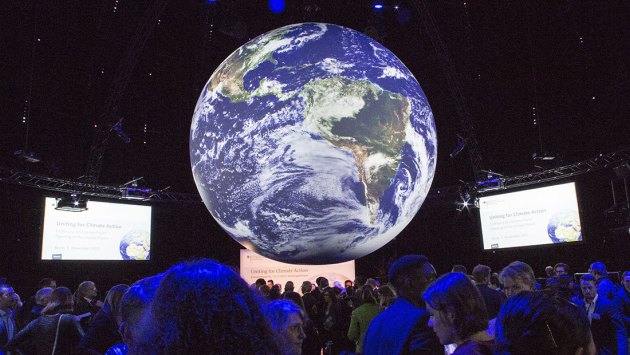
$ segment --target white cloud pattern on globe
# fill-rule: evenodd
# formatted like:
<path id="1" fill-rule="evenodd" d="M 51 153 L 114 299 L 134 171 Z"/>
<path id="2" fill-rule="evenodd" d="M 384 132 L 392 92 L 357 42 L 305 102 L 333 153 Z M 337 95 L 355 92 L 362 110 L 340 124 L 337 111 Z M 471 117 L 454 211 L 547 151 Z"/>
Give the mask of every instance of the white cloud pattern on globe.
<path id="1" fill-rule="evenodd" d="M 420 86 L 411 73 L 398 58 L 380 44 L 359 32 L 332 24 L 306 23 L 279 28 L 253 39 L 230 55 L 213 73 L 198 100 L 191 125 L 190 152 L 193 175 L 204 204 L 222 228 L 239 243 L 260 255 L 286 263 L 315 264 L 337 263 L 362 257 L 385 245 L 408 225 L 423 203 L 429 190 L 436 168 L 437 140 L 432 111 Z"/>

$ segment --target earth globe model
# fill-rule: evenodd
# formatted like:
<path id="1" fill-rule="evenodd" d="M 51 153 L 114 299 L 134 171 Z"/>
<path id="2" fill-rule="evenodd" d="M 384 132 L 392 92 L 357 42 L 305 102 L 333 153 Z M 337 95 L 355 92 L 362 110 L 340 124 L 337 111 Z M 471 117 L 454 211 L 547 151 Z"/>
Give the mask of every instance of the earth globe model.
<path id="1" fill-rule="evenodd" d="M 574 210 L 564 210 L 556 213 L 549 219 L 547 230 L 549 236 L 554 243 L 570 242 L 582 240 L 581 230 L 581 226 L 578 212 Z"/>
<path id="2" fill-rule="evenodd" d="M 330 24 L 306 23 L 282 27 L 255 38 L 232 53 L 214 72 L 205 86 L 196 105 L 190 131 L 190 157 L 195 182 L 207 209 L 226 232 L 245 247 L 263 256 L 282 262 L 297 264 L 328 264 L 352 260 L 373 252 L 393 239 L 413 218 L 427 195 L 435 172 L 437 148 L 436 131 L 432 111 L 419 84 L 403 63 L 379 43 L 354 30 Z"/>
<path id="3" fill-rule="evenodd" d="M 149 260 L 150 254 L 150 235 L 148 231 L 137 229 L 139 230 L 133 230 L 126 233 L 121 240 L 119 249 L 123 260 Z"/>

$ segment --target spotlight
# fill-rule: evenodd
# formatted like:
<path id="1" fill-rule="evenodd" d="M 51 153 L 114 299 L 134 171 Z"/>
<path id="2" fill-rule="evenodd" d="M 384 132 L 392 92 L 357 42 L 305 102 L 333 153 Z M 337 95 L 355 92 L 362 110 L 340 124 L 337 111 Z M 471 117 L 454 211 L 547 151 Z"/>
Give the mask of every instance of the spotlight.
<path id="1" fill-rule="evenodd" d="M 378 10 L 383 9 L 383 4 L 381 3 L 375 3 L 373 7 Z"/>
<path id="2" fill-rule="evenodd" d="M 82 212 L 88 210 L 87 205 L 87 200 L 78 198 L 74 191 L 70 197 L 71 198 L 61 198 L 57 199 L 57 206 L 54 208 L 57 210 L 71 212 Z"/>
<path id="3" fill-rule="evenodd" d="M 269 8 L 270 8 L 272 12 L 277 13 L 284 11 L 285 7 L 285 1 L 283 0 L 269 0 Z"/>

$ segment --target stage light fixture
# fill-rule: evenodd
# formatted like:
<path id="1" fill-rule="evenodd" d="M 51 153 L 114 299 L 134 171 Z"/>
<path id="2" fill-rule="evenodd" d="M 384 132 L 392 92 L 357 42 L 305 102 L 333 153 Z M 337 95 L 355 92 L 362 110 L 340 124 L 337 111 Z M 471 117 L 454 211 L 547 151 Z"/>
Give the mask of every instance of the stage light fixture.
<path id="1" fill-rule="evenodd" d="M 462 137 L 459 134 L 458 137 L 458 145 L 450 155 L 452 159 L 453 158 L 456 156 L 463 150 L 467 143 L 467 140 Z"/>
<path id="2" fill-rule="evenodd" d="M 14 152 L 14 154 L 17 158 L 22 159 L 30 163 L 35 163 L 40 162 L 41 158 L 33 152 L 27 152 L 22 150 L 18 150 Z"/>
<path id="3" fill-rule="evenodd" d="M 533 159 L 536 160 L 548 161 L 556 159 L 555 158 L 555 156 L 548 154 L 550 153 L 545 152 L 541 154 L 535 153 L 532 156 Z"/>
<path id="4" fill-rule="evenodd" d="M 375 3 L 374 5 L 374 9 L 378 10 L 383 9 L 383 4 L 381 3 Z"/>
<path id="5" fill-rule="evenodd" d="M 64 197 L 57 199 L 57 206 L 54 208 L 57 210 L 71 212 L 82 212 L 88 210 L 87 205 L 87 200 L 81 198 L 77 196 L 76 192 L 73 192 L 69 198 Z"/>

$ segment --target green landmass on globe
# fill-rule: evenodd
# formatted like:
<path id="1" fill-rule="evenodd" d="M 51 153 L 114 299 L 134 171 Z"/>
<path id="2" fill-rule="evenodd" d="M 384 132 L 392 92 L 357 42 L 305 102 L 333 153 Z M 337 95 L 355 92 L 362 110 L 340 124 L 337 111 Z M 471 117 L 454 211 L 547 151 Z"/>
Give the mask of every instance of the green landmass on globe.
<path id="1" fill-rule="evenodd" d="M 314 80 L 305 85 L 301 94 L 305 100 L 304 123 L 309 130 L 327 140 L 335 147 L 348 149 L 353 152 L 360 181 L 365 185 L 365 192 L 371 223 L 375 220 L 378 213 L 379 200 L 390 185 L 400 163 L 402 146 L 407 142 L 405 130 L 409 122 L 409 104 L 404 96 L 388 92 L 365 80 L 355 81 L 340 77 Z"/>
<path id="2" fill-rule="evenodd" d="M 190 152 L 193 175 L 203 201 L 220 226 L 238 242 L 259 254 L 282 262 L 322 264 L 356 259 L 377 249 L 396 236 L 412 219 L 426 198 L 435 170 L 437 143 L 433 114 L 421 87 L 404 64 L 382 45 L 361 33 L 335 25 L 316 23 L 307 23 L 287 26 L 261 35 L 236 50 L 215 70 L 200 95 L 191 124 Z"/>

